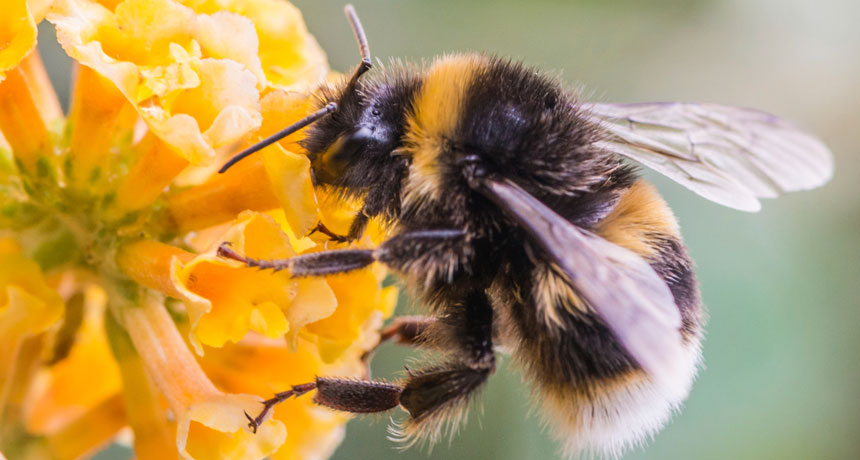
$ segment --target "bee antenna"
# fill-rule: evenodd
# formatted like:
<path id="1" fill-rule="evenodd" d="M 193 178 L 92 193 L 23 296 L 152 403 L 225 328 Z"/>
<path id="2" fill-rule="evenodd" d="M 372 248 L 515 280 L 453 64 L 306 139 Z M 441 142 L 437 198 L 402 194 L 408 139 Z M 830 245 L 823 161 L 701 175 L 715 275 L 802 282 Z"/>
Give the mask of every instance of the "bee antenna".
<path id="1" fill-rule="evenodd" d="M 337 103 L 331 102 L 321 109 L 242 151 L 234 156 L 219 169 L 218 173 L 224 173 L 232 166 L 246 157 L 309 125 L 323 117 L 337 110 Z M 355 91 L 358 80 L 365 73 L 373 67 L 367 38 L 353 5 L 346 4 L 344 11 L 355 35 L 361 57 L 361 62 L 349 80 L 345 93 L 350 93 Z"/>
<path id="2" fill-rule="evenodd" d="M 290 135 L 311 124 L 333 112 L 337 109 L 337 103 L 331 102 L 321 109 L 313 113 L 255 144 L 242 151 L 234 156 L 221 167 L 218 172 L 223 173 L 238 162 L 250 155 L 276 142 L 281 139 Z"/>
<path id="3" fill-rule="evenodd" d="M 350 79 L 348 86 L 348 90 L 353 90 L 359 78 L 373 66 L 370 54 L 370 51 L 366 35 L 356 12 L 352 4 L 346 4 L 344 11 L 352 28 L 358 45 L 361 58 L 361 62 Z"/>

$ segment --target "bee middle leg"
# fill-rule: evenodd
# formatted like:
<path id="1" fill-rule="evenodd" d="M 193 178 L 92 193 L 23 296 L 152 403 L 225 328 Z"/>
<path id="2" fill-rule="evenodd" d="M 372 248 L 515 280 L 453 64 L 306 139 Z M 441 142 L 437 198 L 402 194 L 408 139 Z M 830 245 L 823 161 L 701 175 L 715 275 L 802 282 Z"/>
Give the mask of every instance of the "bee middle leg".
<path id="1" fill-rule="evenodd" d="M 348 249 L 324 251 L 296 256 L 288 259 L 262 260 L 254 259 L 243 256 L 231 249 L 229 243 L 222 243 L 218 250 L 218 255 L 242 262 L 249 266 L 262 269 L 289 270 L 293 277 L 312 276 L 322 276 L 347 272 L 363 268 L 377 261 L 397 269 L 426 265 L 430 266 L 442 257 L 447 261 L 452 260 L 456 261 L 462 258 L 461 251 L 466 233 L 460 230 L 439 229 L 408 232 L 395 236 L 384 242 L 376 249 Z"/>
<path id="2" fill-rule="evenodd" d="M 425 316 L 402 316 L 394 318 L 392 323 L 384 327 L 380 331 L 380 339 L 376 346 L 364 353 L 361 358 L 364 363 L 368 365 L 371 358 L 380 345 L 392 340 L 396 343 L 402 345 L 416 346 L 424 342 L 423 337 L 426 331 L 436 322 L 436 318 Z"/>

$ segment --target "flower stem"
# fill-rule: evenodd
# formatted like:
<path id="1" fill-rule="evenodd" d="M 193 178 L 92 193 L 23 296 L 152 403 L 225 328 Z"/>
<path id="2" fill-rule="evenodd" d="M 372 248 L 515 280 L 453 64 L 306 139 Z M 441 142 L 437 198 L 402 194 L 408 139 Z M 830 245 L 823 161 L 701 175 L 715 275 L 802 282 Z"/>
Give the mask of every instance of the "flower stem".
<path id="1" fill-rule="evenodd" d="M 124 325 L 136 350 L 142 359 L 150 377 L 175 411 L 180 411 L 192 404 L 192 399 L 198 395 L 211 394 L 221 394 L 204 373 L 182 338 L 173 320 L 165 308 L 160 297 L 154 293 L 147 293 L 140 307 L 130 307 L 122 308 Z"/>
<path id="2" fill-rule="evenodd" d="M 112 351 L 120 369 L 123 383 L 122 393 L 129 424 L 134 432 L 135 440 L 134 447 L 137 458 L 141 460 L 171 460 L 177 458 L 175 443 L 168 424 L 167 413 L 150 379 L 146 374 L 143 361 L 135 349 L 129 336 L 113 318 L 112 314 L 107 314 L 105 324 Z"/>
<path id="3" fill-rule="evenodd" d="M 22 64 L 7 73 L 5 81 L 0 82 L 0 128 L 7 142 L 11 146 L 16 159 L 30 175 L 48 175 L 51 149 L 52 145 L 47 124 L 39 110 L 39 97 L 31 86 L 31 79 L 26 66 Z"/>

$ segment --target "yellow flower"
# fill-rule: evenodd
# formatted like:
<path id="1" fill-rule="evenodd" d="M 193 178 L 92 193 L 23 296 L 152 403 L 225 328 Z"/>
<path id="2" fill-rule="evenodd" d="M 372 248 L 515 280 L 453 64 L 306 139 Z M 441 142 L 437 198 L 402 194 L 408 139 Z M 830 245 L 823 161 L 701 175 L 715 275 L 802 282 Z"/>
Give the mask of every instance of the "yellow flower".
<path id="1" fill-rule="evenodd" d="M 327 278 L 291 279 L 288 273 L 256 270 L 217 256 L 216 249 L 223 241 L 253 258 L 285 258 L 326 249 L 325 239 L 304 236 L 319 222 L 344 233 L 357 203 L 339 203 L 313 189 L 308 159 L 295 143 L 303 135 L 298 132 L 220 175 L 214 170 L 233 152 L 305 116 L 313 107 L 312 91 L 328 77 L 327 60 L 294 7 L 282 0 L 11 0 L 0 18 L 0 451 L 11 458 L 70 459 L 95 453 L 129 426 L 137 458 L 234 458 L 317 459 L 329 457 L 343 437 L 347 415 L 315 406 L 308 397 L 288 401 L 252 434 L 244 414 L 259 412 L 261 399 L 322 374 L 361 378 L 365 371 L 361 356 L 377 342 L 380 323 L 392 313 L 397 292 L 381 285 L 386 272 L 379 266 Z M 77 63 L 70 113 L 63 114 L 36 48 L 36 26 L 44 17 L 55 26 L 60 44 Z M 383 234 L 374 223 L 358 245 L 367 248 Z"/>

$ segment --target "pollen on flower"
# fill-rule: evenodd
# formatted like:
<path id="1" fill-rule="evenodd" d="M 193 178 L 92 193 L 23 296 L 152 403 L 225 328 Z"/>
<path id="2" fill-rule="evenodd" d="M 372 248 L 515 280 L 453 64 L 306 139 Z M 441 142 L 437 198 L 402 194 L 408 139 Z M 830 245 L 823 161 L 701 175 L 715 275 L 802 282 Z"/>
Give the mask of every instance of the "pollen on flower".
<path id="1" fill-rule="evenodd" d="M 0 18 L 0 451 L 11 458 L 75 458 L 93 454 L 130 427 L 137 458 L 271 458 L 278 459 L 327 458 L 343 438 L 346 415 L 315 406 L 310 398 L 295 399 L 276 409 L 254 434 L 248 428 L 244 412 L 256 412 L 262 399 L 321 374 L 360 378 L 367 371 L 361 356 L 378 342 L 377 329 L 394 308 L 396 290 L 382 287 L 385 270 L 375 267 L 340 276 L 294 279 L 286 272 L 260 271 L 218 256 L 216 250 L 224 242 L 251 258 L 283 259 L 324 249 L 324 240 L 306 236 L 318 221 L 340 230 L 355 213 L 354 204 L 340 203 L 313 189 L 309 160 L 295 144 L 301 133 L 275 144 L 225 174 L 215 174 L 218 163 L 240 147 L 268 135 L 313 110 L 312 90 L 329 75 L 326 59 L 295 7 L 281 0 L 12 0 Z M 59 42 L 76 64 L 71 109 L 63 114 L 36 47 L 37 24 L 44 18 L 55 26 Z M 357 244 L 366 247 L 380 234 L 374 224 Z"/>

